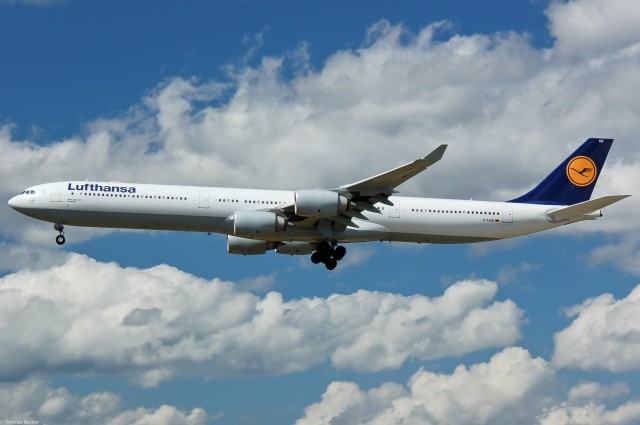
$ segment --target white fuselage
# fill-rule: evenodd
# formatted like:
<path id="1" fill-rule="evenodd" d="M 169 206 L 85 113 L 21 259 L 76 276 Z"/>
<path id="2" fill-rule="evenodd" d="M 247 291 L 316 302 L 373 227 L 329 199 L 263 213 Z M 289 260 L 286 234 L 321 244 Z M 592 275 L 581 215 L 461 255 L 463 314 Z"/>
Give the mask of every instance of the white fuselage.
<path id="1" fill-rule="evenodd" d="M 238 211 L 275 209 L 293 202 L 295 191 L 224 188 L 106 182 L 60 182 L 40 185 L 11 199 L 10 205 L 21 213 L 40 220 L 74 226 L 211 232 L 233 235 L 233 225 L 229 218 Z M 550 210 L 557 209 L 558 205 L 545 205 L 390 196 L 390 205 L 379 203 L 374 205 L 377 212 L 363 211 L 360 217 L 352 217 L 353 225 L 331 236 L 336 242 L 393 241 L 428 243 L 468 243 L 508 238 L 543 231 L 569 222 L 552 222 L 547 215 Z M 297 226 L 294 221 L 283 232 L 259 238 L 274 241 L 319 241 L 324 238 L 315 227 Z"/>

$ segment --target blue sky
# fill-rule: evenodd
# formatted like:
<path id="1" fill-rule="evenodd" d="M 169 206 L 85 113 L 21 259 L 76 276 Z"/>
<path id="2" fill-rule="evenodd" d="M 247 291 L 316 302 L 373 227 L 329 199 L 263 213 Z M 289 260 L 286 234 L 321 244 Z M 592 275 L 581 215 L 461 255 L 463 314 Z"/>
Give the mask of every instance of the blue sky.
<path id="1" fill-rule="evenodd" d="M 461 246 L 366 244 L 354 246 L 334 273 L 311 265 L 308 257 L 228 255 L 224 236 L 165 232 L 130 232 L 69 228 L 64 249 L 55 246 L 52 225 L 31 220 L 1 206 L 0 253 L 0 420 L 38 419 L 42 423 L 250 423 L 445 423 L 626 424 L 640 421 L 639 341 L 640 324 L 640 227 L 637 222 L 640 158 L 637 90 L 640 86 L 640 7 L 632 0 L 371 2 L 259 1 L 184 2 L 42 1 L 0 1 L 0 192 L 5 200 L 29 186 L 48 181 L 91 178 L 108 180 L 289 189 L 331 187 L 364 178 L 426 154 L 442 142 L 450 145 L 442 162 L 399 188 L 405 195 L 499 200 L 510 199 L 532 187 L 589 136 L 616 138 L 595 195 L 626 193 L 634 196 L 605 210 L 603 219 L 511 241 Z"/>

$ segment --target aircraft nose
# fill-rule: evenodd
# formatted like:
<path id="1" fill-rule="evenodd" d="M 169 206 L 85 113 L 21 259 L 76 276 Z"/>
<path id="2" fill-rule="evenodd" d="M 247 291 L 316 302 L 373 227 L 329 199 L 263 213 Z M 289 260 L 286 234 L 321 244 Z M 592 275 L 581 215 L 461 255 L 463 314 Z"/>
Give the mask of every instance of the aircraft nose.
<path id="1" fill-rule="evenodd" d="M 19 203 L 18 201 L 18 197 L 16 196 L 14 197 L 13 197 L 8 201 L 8 205 L 13 208 L 15 209 L 17 208 Z"/>

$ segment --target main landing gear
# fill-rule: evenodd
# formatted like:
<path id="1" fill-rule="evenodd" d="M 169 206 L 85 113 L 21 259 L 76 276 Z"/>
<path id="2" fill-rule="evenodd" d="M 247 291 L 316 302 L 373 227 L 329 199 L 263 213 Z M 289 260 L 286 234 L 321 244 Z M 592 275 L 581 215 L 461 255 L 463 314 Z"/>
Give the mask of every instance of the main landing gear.
<path id="1" fill-rule="evenodd" d="M 332 245 L 325 241 L 323 241 L 317 245 L 317 250 L 311 256 L 311 260 L 314 264 L 323 263 L 328 270 L 332 270 L 336 268 L 338 262 L 344 257 L 346 253 L 346 249 L 344 246 L 340 246 Z"/>
<path id="2" fill-rule="evenodd" d="M 54 229 L 59 232 L 59 234 L 56 238 L 56 243 L 59 245 L 63 245 L 65 242 L 64 231 L 64 227 L 62 223 L 55 223 L 54 225 Z"/>

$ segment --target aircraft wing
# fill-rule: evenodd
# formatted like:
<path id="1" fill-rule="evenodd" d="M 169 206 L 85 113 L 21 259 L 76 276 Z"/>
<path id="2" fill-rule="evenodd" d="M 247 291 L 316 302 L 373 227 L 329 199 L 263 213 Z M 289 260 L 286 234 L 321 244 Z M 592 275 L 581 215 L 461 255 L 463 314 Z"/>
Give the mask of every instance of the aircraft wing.
<path id="1" fill-rule="evenodd" d="M 341 214 L 334 217 L 322 219 L 332 221 L 343 230 L 347 227 L 359 227 L 350 219 L 355 218 L 363 219 L 366 217 L 360 213 L 364 210 L 377 213 L 382 212 L 373 205 L 380 203 L 391 206 L 392 204 L 387 198 L 396 192 L 396 187 L 418 174 L 437 162 L 442 158 L 447 147 L 444 143 L 424 157 L 409 163 L 385 172 L 360 181 L 348 184 L 329 190 L 340 194 L 349 199 L 349 209 Z M 319 220 L 314 218 L 306 218 L 298 217 L 293 213 L 294 205 L 290 204 L 280 208 L 286 215 L 290 222 L 295 222 L 298 227 L 314 226 Z"/>
<path id="2" fill-rule="evenodd" d="M 353 183 L 341 186 L 340 191 L 347 191 L 353 194 L 358 194 L 358 196 L 373 196 L 381 194 L 390 194 L 395 193 L 395 188 L 437 162 L 442 158 L 447 147 L 444 143 L 426 156 L 404 165 L 372 177 Z"/>

